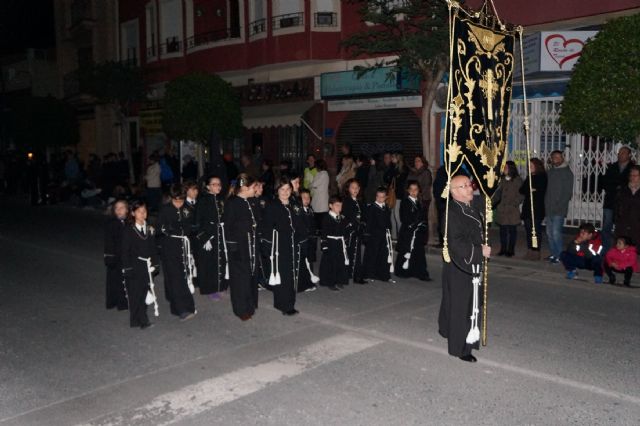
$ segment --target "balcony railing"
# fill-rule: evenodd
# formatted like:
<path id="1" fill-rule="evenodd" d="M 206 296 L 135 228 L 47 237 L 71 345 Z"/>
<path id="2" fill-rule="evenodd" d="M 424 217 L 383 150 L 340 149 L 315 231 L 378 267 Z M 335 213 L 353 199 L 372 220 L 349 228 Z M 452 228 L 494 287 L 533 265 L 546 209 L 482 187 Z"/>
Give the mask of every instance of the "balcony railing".
<path id="1" fill-rule="evenodd" d="M 158 47 L 159 54 L 162 55 L 170 54 L 174 53 L 178 53 L 182 51 L 182 44 L 177 37 L 173 37 L 166 40 L 166 43 L 160 44 Z"/>
<path id="2" fill-rule="evenodd" d="M 220 29 L 196 35 L 188 38 L 185 42 L 185 48 L 187 51 L 195 48 L 199 46 L 220 41 L 236 38 L 240 38 L 241 32 L 239 27 L 228 28 Z"/>
<path id="3" fill-rule="evenodd" d="M 157 54 L 158 50 L 156 45 L 155 44 L 148 47 L 147 46 L 146 53 L 146 58 L 148 59 L 157 57 Z"/>
<path id="4" fill-rule="evenodd" d="M 272 26 L 273 30 L 295 27 L 304 26 L 304 12 L 295 13 L 275 16 L 272 17 Z"/>
<path id="5" fill-rule="evenodd" d="M 337 27 L 337 14 L 333 12 L 316 12 L 314 21 L 316 27 Z"/>
<path id="6" fill-rule="evenodd" d="M 267 19 L 263 18 L 252 22 L 249 25 L 249 34 L 250 36 L 254 36 L 254 35 L 266 32 L 266 20 Z"/>

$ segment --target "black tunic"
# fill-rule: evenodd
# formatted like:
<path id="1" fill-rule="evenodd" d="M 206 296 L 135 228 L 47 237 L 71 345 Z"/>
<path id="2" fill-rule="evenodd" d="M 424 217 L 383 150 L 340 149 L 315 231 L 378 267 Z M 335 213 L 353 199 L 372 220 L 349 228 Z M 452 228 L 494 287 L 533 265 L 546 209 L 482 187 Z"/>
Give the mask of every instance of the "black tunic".
<path id="1" fill-rule="evenodd" d="M 136 327 L 148 324 L 149 320 L 147 316 L 147 307 L 145 300 L 149 287 L 149 276 L 146 262 L 144 259 L 150 258 L 152 264 L 157 270 L 159 263 L 158 254 L 158 250 L 155 239 L 155 233 L 152 227 L 147 225 L 144 234 L 139 231 L 133 224 L 126 226 L 123 232 L 122 239 L 122 264 L 123 270 L 126 276 L 127 293 L 129 301 L 130 321 L 130 327 Z"/>
<path id="2" fill-rule="evenodd" d="M 193 297 L 188 286 L 188 275 L 189 261 L 188 254 L 185 249 L 185 243 L 182 237 L 189 237 L 193 229 L 194 223 L 194 216 L 189 209 L 184 206 L 178 209 L 170 202 L 162 206 L 158 219 L 158 228 L 162 235 L 162 244 L 161 257 L 163 266 L 165 283 L 165 296 L 170 303 L 171 313 L 179 316 L 195 312 L 195 306 Z"/>
<path id="3" fill-rule="evenodd" d="M 224 205 L 221 197 L 209 193 L 205 193 L 200 196 L 196 205 L 195 218 L 198 230 L 196 234 L 193 249 L 197 254 L 196 261 L 200 294 L 210 294 L 227 290 L 228 283 L 224 280 L 226 260 L 223 243 L 221 222 Z M 212 247 L 208 252 L 204 247 L 209 242 Z"/>
<path id="4" fill-rule="evenodd" d="M 427 224 L 426 212 L 419 200 L 413 201 L 408 197 L 401 201 L 400 208 L 400 216 L 401 224 L 396 248 L 397 252 L 395 267 L 395 274 L 399 277 L 412 277 L 424 280 L 429 278 L 424 246 L 425 236 L 427 229 L 426 222 Z M 410 254 L 408 265 L 408 269 L 404 269 L 403 266 L 406 260 L 405 254 Z M 411 242 L 413 238 L 413 250 L 411 250 Z"/>
<path id="5" fill-rule="evenodd" d="M 478 349 L 478 342 L 472 345 L 466 344 L 466 338 L 471 326 L 471 315 L 473 299 L 472 265 L 481 265 L 483 260 L 482 252 L 483 236 L 483 217 L 472 207 L 452 199 L 449 203 L 448 232 L 448 247 L 451 263 L 443 263 L 442 276 L 443 295 L 439 315 L 439 333 L 448 340 L 448 353 L 458 357 L 470 354 L 472 349 Z"/>
<path id="6" fill-rule="evenodd" d="M 122 261 L 121 257 L 122 251 L 122 236 L 125 226 L 125 221 L 112 216 L 105 224 L 104 235 L 104 261 L 107 269 L 106 286 L 106 308 L 111 309 L 115 307 L 119 310 L 127 310 L 128 304 L 126 295 L 125 280 L 122 270 Z"/>
<path id="7" fill-rule="evenodd" d="M 343 238 L 346 244 L 351 228 L 350 223 L 342 216 L 333 217 L 329 212 L 323 215 L 320 235 L 322 253 L 319 272 L 320 281 L 320 285 L 330 287 L 340 286 L 348 284 L 349 276 L 349 268 L 345 263 L 345 259 L 343 245 L 342 241 L 335 238 Z"/>
<path id="8" fill-rule="evenodd" d="M 257 223 L 261 222 L 263 217 L 265 208 L 269 202 L 273 201 L 273 197 L 268 195 L 263 195 L 256 197 L 249 200 L 254 212 Z M 263 258 L 260 254 L 256 257 L 257 265 L 257 281 L 263 288 L 267 288 L 267 282 L 269 277 L 265 274 L 265 270 L 263 264 Z M 261 236 L 259 233 L 261 229 L 258 229 L 257 240 L 257 245 L 260 249 L 260 245 L 259 243 Z"/>
<path id="9" fill-rule="evenodd" d="M 364 276 L 364 271 L 362 261 L 362 238 L 366 224 L 365 219 L 365 205 L 360 201 L 349 197 L 344 199 L 343 204 L 342 213 L 351 225 L 351 232 L 348 241 L 348 250 L 350 262 L 349 269 L 349 275 L 356 281 L 361 281 Z"/>
<path id="10" fill-rule="evenodd" d="M 285 205 L 279 200 L 275 200 L 267 204 L 259 229 L 261 240 L 261 249 L 263 266 L 269 289 L 274 292 L 274 307 L 283 312 L 288 312 L 295 308 L 296 295 L 300 262 L 300 255 L 299 246 L 295 239 L 295 227 L 296 213 L 292 205 Z M 281 281 L 280 285 L 269 285 L 268 280 L 272 272 L 272 262 L 270 257 L 273 252 L 275 272 L 279 273 Z M 274 247 L 274 230 L 277 234 L 277 246 Z M 277 247 L 277 255 L 275 252 Z"/>
<path id="11" fill-rule="evenodd" d="M 311 280 L 311 275 L 309 271 L 316 259 L 317 242 L 315 214 L 311 206 L 305 207 L 300 207 L 297 211 L 296 219 L 294 223 L 296 226 L 296 243 L 298 244 L 300 252 L 300 260 L 298 270 L 298 292 L 303 292 L 310 288 L 315 287 Z M 306 266 L 309 261 L 309 268 Z"/>
<path id="12" fill-rule="evenodd" d="M 391 232 L 391 211 L 387 205 L 380 206 L 374 202 L 367 207 L 366 218 L 366 224 L 364 237 L 366 246 L 363 258 L 365 278 L 386 281 L 390 279 L 389 249 L 387 241 L 387 232 Z"/>
<path id="13" fill-rule="evenodd" d="M 247 315 L 253 315 L 258 305 L 258 268 L 257 261 L 259 256 L 256 255 L 257 231 L 258 224 L 257 215 L 250 200 L 233 195 L 226 203 L 223 216 L 229 253 L 230 276 L 229 283 L 231 300 L 234 314 L 240 317 Z"/>

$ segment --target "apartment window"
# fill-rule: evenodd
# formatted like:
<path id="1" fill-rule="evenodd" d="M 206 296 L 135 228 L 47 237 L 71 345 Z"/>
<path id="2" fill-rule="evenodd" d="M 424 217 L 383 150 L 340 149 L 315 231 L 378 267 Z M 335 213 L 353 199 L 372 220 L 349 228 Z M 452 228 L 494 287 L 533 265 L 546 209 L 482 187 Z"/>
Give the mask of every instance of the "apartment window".
<path id="1" fill-rule="evenodd" d="M 273 0 L 273 9 L 272 26 L 273 30 L 300 27 L 304 27 L 304 3 L 299 0 Z"/>
<path id="2" fill-rule="evenodd" d="M 137 19 L 121 24 L 121 43 L 120 60 L 129 63 L 133 65 L 137 65 L 139 56 L 138 51 L 138 22 Z"/>
<path id="3" fill-rule="evenodd" d="M 157 27 L 157 12 L 155 4 L 155 0 L 150 3 L 146 5 L 146 57 L 149 59 L 157 57 L 157 34 L 158 36 Z"/>
<path id="4" fill-rule="evenodd" d="M 182 0 L 160 0 L 160 47 L 160 54 L 167 54 L 178 53 L 182 51 L 182 42 L 181 38 L 182 32 Z"/>
<path id="5" fill-rule="evenodd" d="M 250 0 L 250 11 L 251 21 L 249 25 L 249 35 L 252 36 L 262 33 L 266 33 L 266 4 L 265 0 Z"/>
<path id="6" fill-rule="evenodd" d="M 314 27 L 338 27 L 336 8 L 337 9 L 336 5 L 334 0 L 317 0 L 316 5 L 316 10 L 314 16 Z"/>

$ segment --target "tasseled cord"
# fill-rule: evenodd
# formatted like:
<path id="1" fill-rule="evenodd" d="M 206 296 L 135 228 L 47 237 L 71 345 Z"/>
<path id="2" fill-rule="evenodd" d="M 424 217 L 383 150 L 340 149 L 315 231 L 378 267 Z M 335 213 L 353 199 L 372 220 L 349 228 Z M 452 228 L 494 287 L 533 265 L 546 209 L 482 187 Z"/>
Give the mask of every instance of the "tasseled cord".
<path id="1" fill-rule="evenodd" d="M 478 263 L 477 265 L 472 265 L 472 272 L 473 276 L 472 280 L 473 288 L 473 303 L 471 317 L 471 326 L 466 339 L 466 344 L 473 344 L 479 341 L 480 337 L 480 331 L 478 326 L 479 306 L 479 287 L 481 282 L 480 271 L 481 267 Z"/>
<path id="2" fill-rule="evenodd" d="M 320 278 L 314 274 L 312 270 L 308 259 L 305 259 L 306 266 L 309 272 L 311 281 L 313 284 L 317 284 L 320 280 Z"/>
<path id="3" fill-rule="evenodd" d="M 230 279 L 229 266 L 229 259 L 227 246 L 225 233 L 224 224 L 222 221 L 220 224 L 224 250 L 226 262 L 225 263 L 225 274 L 224 278 L 225 280 L 229 280 Z"/>
<path id="4" fill-rule="evenodd" d="M 279 255 L 278 244 L 278 238 L 279 240 L 278 232 L 274 229 L 272 232 L 272 241 L 270 258 L 271 266 L 271 272 L 268 284 L 273 286 L 281 284 L 281 277 L 279 271 L 277 271 L 278 259 Z"/>
<path id="5" fill-rule="evenodd" d="M 388 254 L 387 262 L 391 265 L 389 269 L 390 273 L 394 273 L 395 272 L 394 268 L 393 259 L 393 249 L 391 233 L 390 232 L 388 228 L 386 231 L 386 235 Z"/>

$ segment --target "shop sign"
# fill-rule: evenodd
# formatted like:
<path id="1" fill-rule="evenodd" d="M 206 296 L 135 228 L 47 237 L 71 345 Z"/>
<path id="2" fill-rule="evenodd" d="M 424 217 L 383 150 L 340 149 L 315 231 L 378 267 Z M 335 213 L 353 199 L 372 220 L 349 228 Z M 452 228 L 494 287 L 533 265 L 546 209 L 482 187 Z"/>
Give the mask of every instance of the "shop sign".
<path id="1" fill-rule="evenodd" d="M 359 99 L 332 100 L 328 102 L 328 111 L 331 112 L 344 111 L 367 110 L 393 109 L 402 108 L 417 108 L 422 106 L 422 96 L 398 96 L 394 97 L 373 98 Z"/>
<path id="2" fill-rule="evenodd" d="M 148 109 L 146 110 L 140 110 L 139 113 L 140 123 L 140 127 L 144 132 L 145 136 L 154 135 L 163 133 L 162 123 L 163 117 L 163 109 Z"/>
<path id="3" fill-rule="evenodd" d="M 523 50 L 525 74 L 530 74 L 536 72 L 569 72 L 572 70 L 580 56 L 583 48 L 587 41 L 596 35 L 598 31 L 545 31 L 525 37 L 523 41 Z"/>
<path id="4" fill-rule="evenodd" d="M 322 99 L 352 97 L 365 95 L 419 92 L 420 88 L 420 79 L 403 72 L 398 72 L 389 67 L 385 67 L 368 72 L 360 76 L 354 71 L 325 73 L 321 75 L 321 95 Z"/>

